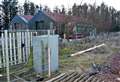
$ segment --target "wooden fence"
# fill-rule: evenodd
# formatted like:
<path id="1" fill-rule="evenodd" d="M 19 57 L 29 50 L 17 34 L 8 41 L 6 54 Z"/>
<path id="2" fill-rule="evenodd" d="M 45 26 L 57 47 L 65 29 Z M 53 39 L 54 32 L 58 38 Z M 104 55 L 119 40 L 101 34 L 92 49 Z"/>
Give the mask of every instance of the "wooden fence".
<path id="1" fill-rule="evenodd" d="M 0 39 L 0 68 L 5 67 L 6 67 L 6 55 L 8 52 L 8 56 L 9 64 L 10 66 L 19 64 L 24 63 L 26 63 L 28 60 L 28 58 L 30 54 L 30 49 L 32 45 L 32 36 L 40 35 L 44 35 L 44 34 L 48 33 L 48 31 L 38 31 L 28 30 L 24 31 L 26 30 L 22 31 L 10 31 L 4 30 L 6 31 L 2 31 Z M 54 35 L 54 31 L 50 31 L 50 33 L 53 33 Z M 7 43 L 6 41 L 7 38 Z M 7 53 L 6 51 L 7 49 Z"/>

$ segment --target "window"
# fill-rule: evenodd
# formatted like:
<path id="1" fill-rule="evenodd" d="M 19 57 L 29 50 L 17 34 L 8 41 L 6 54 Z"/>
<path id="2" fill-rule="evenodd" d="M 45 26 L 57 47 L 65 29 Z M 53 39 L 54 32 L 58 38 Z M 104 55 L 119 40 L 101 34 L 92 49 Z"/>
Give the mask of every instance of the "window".
<path id="1" fill-rule="evenodd" d="M 41 21 L 36 21 L 36 30 L 41 29 L 45 28 L 44 27 L 44 21 L 43 20 Z"/>
<path id="2" fill-rule="evenodd" d="M 19 29 L 20 28 L 20 24 L 18 23 L 14 23 L 14 28 L 12 29 Z"/>

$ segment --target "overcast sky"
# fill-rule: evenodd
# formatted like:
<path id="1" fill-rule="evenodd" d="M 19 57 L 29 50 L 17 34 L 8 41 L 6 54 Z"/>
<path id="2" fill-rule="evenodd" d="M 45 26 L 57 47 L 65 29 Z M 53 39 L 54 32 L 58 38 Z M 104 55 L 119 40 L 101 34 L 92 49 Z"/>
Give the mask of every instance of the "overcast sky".
<path id="1" fill-rule="evenodd" d="M 53 9 L 55 6 L 61 7 L 62 3 L 65 7 L 65 8 L 69 8 L 70 7 L 75 3 L 80 4 L 80 3 L 82 0 L 28 0 L 34 2 L 36 4 L 42 4 L 43 6 L 46 5 Z M 110 6 L 113 6 L 115 9 L 120 10 L 120 0 L 84 0 L 83 1 L 82 3 L 87 2 L 88 4 L 92 4 L 96 1 L 96 4 L 99 5 L 103 2 L 106 2 L 104 3 Z M 26 0 L 17 0 L 21 3 L 22 3 Z"/>

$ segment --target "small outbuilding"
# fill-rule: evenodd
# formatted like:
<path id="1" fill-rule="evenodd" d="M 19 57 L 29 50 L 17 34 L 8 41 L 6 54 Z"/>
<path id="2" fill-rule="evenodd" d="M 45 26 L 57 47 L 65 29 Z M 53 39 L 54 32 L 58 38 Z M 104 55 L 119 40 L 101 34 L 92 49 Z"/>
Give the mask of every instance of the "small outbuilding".
<path id="1" fill-rule="evenodd" d="M 10 23 L 10 29 L 15 30 L 20 30 L 29 29 L 29 22 L 32 18 L 34 16 L 28 15 L 16 15 L 12 20 Z"/>
<path id="2" fill-rule="evenodd" d="M 55 21 L 48 16 L 47 14 L 42 11 L 38 11 L 38 13 L 31 19 L 29 23 L 30 25 L 30 29 L 39 30 L 46 30 L 53 29 L 53 25 Z M 52 25 L 52 26 L 51 27 L 51 25 Z"/>

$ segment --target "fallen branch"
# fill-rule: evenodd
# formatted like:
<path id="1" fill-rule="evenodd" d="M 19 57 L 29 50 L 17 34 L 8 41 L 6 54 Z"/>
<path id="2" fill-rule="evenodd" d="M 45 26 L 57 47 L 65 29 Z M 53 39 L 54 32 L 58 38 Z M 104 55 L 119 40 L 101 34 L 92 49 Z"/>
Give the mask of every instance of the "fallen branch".
<path id="1" fill-rule="evenodd" d="M 90 48 L 76 53 L 70 55 L 73 56 L 79 55 L 84 53 L 95 49 L 100 47 L 105 46 L 104 42 L 103 44 L 96 46 Z"/>

